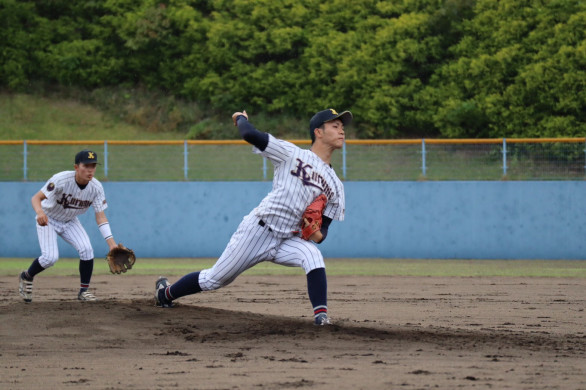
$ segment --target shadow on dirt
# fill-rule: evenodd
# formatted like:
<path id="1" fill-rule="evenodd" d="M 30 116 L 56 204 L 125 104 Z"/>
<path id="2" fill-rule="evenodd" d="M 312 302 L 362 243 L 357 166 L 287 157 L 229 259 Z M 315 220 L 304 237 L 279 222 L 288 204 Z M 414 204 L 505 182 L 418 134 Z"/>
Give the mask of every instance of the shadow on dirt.
<path id="1" fill-rule="evenodd" d="M 82 322 L 86 333 L 96 336 L 112 334 L 114 330 L 118 338 L 140 342 L 148 342 L 149 336 L 157 338 L 168 337 L 179 338 L 186 342 L 201 343 L 258 340 L 274 343 L 281 339 L 303 340 L 308 341 L 316 339 L 338 343 L 346 341 L 388 343 L 394 345 L 409 343 L 414 344 L 429 344 L 435 347 L 468 350 L 473 350 L 480 346 L 490 346 L 523 349 L 532 351 L 547 350 L 581 352 L 586 350 L 585 338 L 532 333 L 501 331 L 490 329 L 473 331 L 454 328 L 430 328 L 375 325 L 371 327 L 353 324 L 348 320 L 340 320 L 336 324 L 324 327 L 314 326 L 310 318 L 295 318 L 240 311 L 179 304 L 172 308 L 164 309 L 155 307 L 152 299 L 136 299 L 130 300 L 108 299 L 89 303 L 67 300 L 52 302 L 15 303 L 4 306 L 3 311 L 17 327 L 31 321 L 31 313 L 36 321 L 42 322 L 42 326 L 63 339 L 76 334 Z M 26 327 L 19 329 L 20 336 L 26 336 Z M 34 324 L 28 327 L 33 332 L 38 332 Z"/>

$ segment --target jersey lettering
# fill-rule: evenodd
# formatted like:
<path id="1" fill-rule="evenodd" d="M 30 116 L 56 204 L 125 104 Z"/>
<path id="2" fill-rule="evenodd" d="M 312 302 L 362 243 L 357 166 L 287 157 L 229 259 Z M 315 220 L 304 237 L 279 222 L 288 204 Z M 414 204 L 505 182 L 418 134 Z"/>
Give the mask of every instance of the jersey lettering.
<path id="1" fill-rule="evenodd" d="M 322 188 L 316 184 L 312 182 L 313 176 L 315 175 L 319 176 L 320 175 L 314 172 L 311 176 L 306 170 L 313 167 L 309 164 L 305 164 L 301 159 L 297 158 L 298 163 L 296 169 L 291 171 L 292 175 L 299 178 L 302 181 L 303 185 L 310 186 L 318 187 L 321 191 Z"/>
<path id="2" fill-rule="evenodd" d="M 325 178 L 316 171 L 311 171 L 312 166 L 309 164 L 305 164 L 301 159 L 297 158 L 298 163 L 296 167 L 296 170 L 292 170 L 291 173 L 293 176 L 297 177 L 302 181 L 303 185 L 312 186 L 320 189 L 325 195 L 330 200 L 334 192 L 327 182 Z"/>
<path id="3" fill-rule="evenodd" d="M 333 196 L 334 192 L 329 185 L 325 179 L 325 178 L 318 174 L 318 180 L 321 182 L 323 190 L 324 195 L 328 198 L 328 200 L 332 199 L 332 194 Z"/>
<path id="4" fill-rule="evenodd" d="M 63 209 L 84 209 L 89 208 L 92 202 L 88 200 L 84 200 L 73 198 L 71 194 L 62 194 L 62 198 L 55 203 L 62 205 Z"/>

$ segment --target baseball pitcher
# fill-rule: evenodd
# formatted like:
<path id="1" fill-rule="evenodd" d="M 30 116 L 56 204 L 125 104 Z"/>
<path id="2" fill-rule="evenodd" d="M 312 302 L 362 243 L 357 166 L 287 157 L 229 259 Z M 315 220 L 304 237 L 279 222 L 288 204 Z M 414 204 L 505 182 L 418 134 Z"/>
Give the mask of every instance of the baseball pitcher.
<path id="1" fill-rule="evenodd" d="M 352 113 L 345 111 L 339 114 L 333 108 L 316 113 L 310 121 L 309 131 L 312 141 L 311 149 L 302 149 L 289 142 L 275 138 L 271 134 L 258 131 L 249 121 L 246 111 L 233 113 L 232 118 L 243 139 L 254 146 L 253 151 L 271 161 L 274 166 L 273 188 L 254 210 L 245 216 L 220 257 L 212 268 L 187 274 L 171 286 L 166 277 L 161 277 L 156 281 L 155 302 L 157 306 L 172 307 L 175 299 L 200 292 L 218 289 L 229 284 L 244 271 L 263 261 L 270 261 L 277 264 L 303 268 L 306 274 L 308 294 L 313 308 L 314 322 L 317 326 L 330 324 L 327 303 L 327 283 L 324 259 L 316 244 L 322 242 L 326 237 L 331 220 L 344 220 L 345 200 L 343 185 L 330 165 L 333 152 L 343 147 L 345 136 L 344 128 L 352 119 Z"/>

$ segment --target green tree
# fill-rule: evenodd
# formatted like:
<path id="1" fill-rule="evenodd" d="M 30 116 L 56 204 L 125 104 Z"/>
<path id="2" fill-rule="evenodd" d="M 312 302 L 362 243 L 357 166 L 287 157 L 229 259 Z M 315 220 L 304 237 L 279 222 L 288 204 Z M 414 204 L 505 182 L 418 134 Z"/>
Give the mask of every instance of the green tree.
<path id="1" fill-rule="evenodd" d="M 41 32 L 47 27 L 42 18 L 38 17 L 34 11 L 34 4 L 13 0 L 5 0 L 0 3 L 0 46 L 0 85 L 16 90 L 28 85 L 31 75 L 41 75 L 37 72 L 39 64 L 35 57 L 37 47 L 47 45 L 49 37 Z"/>
<path id="2" fill-rule="evenodd" d="M 529 1 L 507 0 L 499 1 L 479 0 L 475 8 L 475 17 L 463 23 L 464 38 L 452 48 L 454 60 L 442 66 L 433 76 L 430 85 L 426 90 L 428 107 L 438 106 L 433 121 L 444 137 L 511 137 L 576 136 L 584 134 L 586 101 L 584 91 L 586 85 L 584 41 L 585 6 L 583 2 L 567 1 Z"/>

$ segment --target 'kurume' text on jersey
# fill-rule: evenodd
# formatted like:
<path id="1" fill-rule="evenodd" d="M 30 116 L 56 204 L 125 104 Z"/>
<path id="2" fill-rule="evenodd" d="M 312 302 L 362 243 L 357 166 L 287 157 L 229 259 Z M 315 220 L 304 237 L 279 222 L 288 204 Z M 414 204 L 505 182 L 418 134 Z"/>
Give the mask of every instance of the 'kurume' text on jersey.
<path id="1" fill-rule="evenodd" d="M 41 190 L 47 198 L 42 201 L 42 207 L 46 215 L 50 218 L 60 221 L 68 221 L 73 219 L 77 216 L 86 212 L 89 207 L 92 205 L 96 213 L 103 211 L 107 208 L 104 190 L 102 184 L 94 177 L 82 190 L 75 181 L 75 171 L 65 171 L 56 174 L 50 178 Z"/>
<path id="2" fill-rule="evenodd" d="M 272 190 L 253 211 L 256 215 L 272 228 L 275 233 L 282 237 L 291 236 L 293 231 L 298 231 L 302 215 L 311 202 L 322 193 L 329 199 L 323 215 L 340 221 L 344 220 L 345 201 L 343 184 L 336 174 L 333 168 L 327 164 L 318 156 L 310 150 L 302 149 L 289 142 L 277 139 L 269 134 L 269 142 L 264 152 L 254 148 L 255 152 L 270 160 L 274 166 L 274 177 Z"/>

